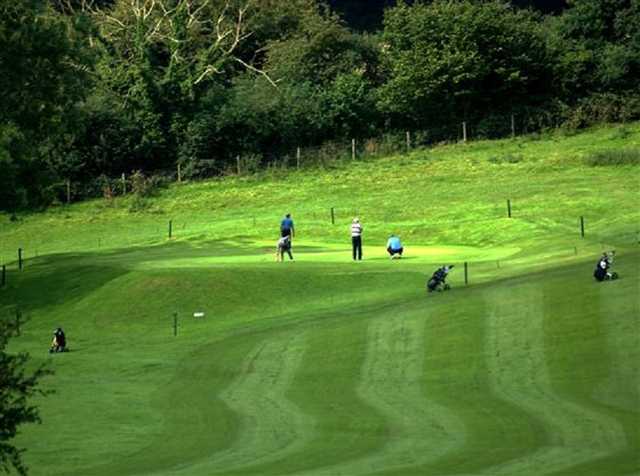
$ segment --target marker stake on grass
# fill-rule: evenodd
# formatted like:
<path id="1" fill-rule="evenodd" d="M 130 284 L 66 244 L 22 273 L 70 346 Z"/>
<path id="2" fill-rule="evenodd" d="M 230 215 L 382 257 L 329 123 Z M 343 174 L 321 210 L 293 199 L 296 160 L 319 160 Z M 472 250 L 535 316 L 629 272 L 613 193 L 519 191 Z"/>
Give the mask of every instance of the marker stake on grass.
<path id="1" fill-rule="evenodd" d="M 18 248 L 18 266 L 20 271 L 22 271 L 23 267 L 22 250 L 23 252 L 22 248 Z"/>
<path id="2" fill-rule="evenodd" d="M 175 312 L 173 314 L 173 325 L 174 337 L 177 336 L 178 330 L 178 314 L 179 313 Z"/>
<path id="3" fill-rule="evenodd" d="M 16 335 L 19 336 L 21 335 L 21 329 L 20 329 L 22 314 L 19 308 L 17 307 L 16 306 L 15 313 L 15 321 Z"/>
<path id="4" fill-rule="evenodd" d="M 464 262 L 464 277 L 465 285 L 468 285 L 468 263 L 466 262 Z"/>
<path id="5" fill-rule="evenodd" d="M 585 236 L 584 221 L 584 217 L 582 216 L 581 215 L 580 219 L 581 237 L 584 238 Z"/>
<path id="6" fill-rule="evenodd" d="M 2 265 L 2 271 L 1 276 L 0 287 L 4 287 L 6 283 L 6 265 Z"/>
<path id="7" fill-rule="evenodd" d="M 170 240 L 172 237 L 172 220 L 169 221 L 168 232 L 168 236 Z"/>
<path id="8" fill-rule="evenodd" d="M 335 224 L 335 220 L 334 207 L 331 207 L 331 223 L 334 224 Z"/>
<path id="9" fill-rule="evenodd" d="M 512 217 L 511 210 L 511 203 L 509 198 L 507 201 L 507 206 L 508 218 L 510 218 Z"/>

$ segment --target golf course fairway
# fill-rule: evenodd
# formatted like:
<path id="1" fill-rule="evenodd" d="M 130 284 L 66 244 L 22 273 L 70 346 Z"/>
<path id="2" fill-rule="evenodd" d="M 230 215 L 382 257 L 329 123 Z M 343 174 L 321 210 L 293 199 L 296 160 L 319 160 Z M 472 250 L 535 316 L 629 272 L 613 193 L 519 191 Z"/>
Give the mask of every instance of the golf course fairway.
<path id="1" fill-rule="evenodd" d="M 575 135 L 540 137 L 444 146 L 386 159 L 337 164 L 334 169 L 292 171 L 268 176 L 238 177 L 168 187 L 133 210 L 133 197 L 92 201 L 0 221 L 0 256 L 7 267 L 7 285 L 0 290 L 0 313 L 12 319 L 18 308 L 26 320 L 8 350 L 29 352 L 32 366 L 45 363 L 55 372 L 40 383 L 51 394 L 34 398 L 43 424 L 23 426 L 15 444 L 26 449 L 24 460 L 34 476 L 167 476 L 554 475 L 597 476 L 640 475 L 640 171 L 637 163 L 594 167 L 587 162 L 592 151 L 640 146 L 640 124 L 599 128 Z M 294 260 L 273 261 L 280 220 L 289 211 L 295 221 Z M 599 283 L 591 275 L 601 252 L 616 249 L 614 268 L 621 279 Z M 348 224 L 357 213 L 363 223 L 364 260 L 352 261 Z M 450 291 L 427 293 L 424 285 L 434 270 L 451 263 Z M 60 325 L 66 331 L 70 352 L 48 354 L 51 331 Z M 399 233 L 406 249 L 402 259 L 390 260 L 384 246 L 390 232 Z M 520 160 L 501 163 L 497 158 L 516 153 Z M 23 270 L 18 270 L 16 249 L 23 249 Z"/>

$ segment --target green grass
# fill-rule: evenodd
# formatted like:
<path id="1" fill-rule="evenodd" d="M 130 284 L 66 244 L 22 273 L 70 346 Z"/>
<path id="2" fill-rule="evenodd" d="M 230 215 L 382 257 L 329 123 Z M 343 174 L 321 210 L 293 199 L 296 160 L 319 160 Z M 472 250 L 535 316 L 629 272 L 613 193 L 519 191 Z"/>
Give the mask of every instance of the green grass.
<path id="1" fill-rule="evenodd" d="M 24 456 L 34 475 L 455 475 L 628 475 L 640 473 L 640 248 L 640 171 L 637 166 L 591 167 L 584 160 L 594 151 L 639 146 L 640 124 L 605 127 L 569 137 L 555 136 L 446 146 L 378 160 L 337 163 L 332 169 L 235 178 L 170 187 L 149 201 L 146 213 L 128 213 L 131 198 L 89 202 L 22 217 L 17 223 L 0 218 L 0 258 L 9 266 L 8 286 L 0 291 L 0 311 L 8 315 L 16 303 L 30 319 L 10 350 L 31 352 L 35 363 L 47 362 L 56 372 L 42 383 L 56 393 L 37 400 L 44 424 L 24 427 L 17 442 L 28 449 Z M 291 210 L 297 227 L 293 262 L 272 262 L 279 217 Z M 595 284 L 590 272 L 602 247 L 617 249 L 616 268 L 622 280 Z M 423 285 L 434 267 L 455 262 L 450 292 L 426 296 Z M 356 209 L 364 224 L 365 261 L 350 261 L 348 224 Z M 385 257 L 384 242 L 391 229 L 403 236 L 407 257 L 393 262 Z M 72 352 L 51 356 L 46 351 L 52 328 L 64 326 Z M 23 247 L 27 258 L 23 272 L 16 270 L 15 249 Z M 173 312 L 179 313 L 179 336 L 173 337 Z M 585 216 L 586 237 L 580 237 L 579 216 Z M 171 218 L 175 235 L 168 241 L 165 228 Z M 464 261 L 469 263 L 469 286 L 464 286 Z M 513 218 L 506 218 L 506 200 L 511 199 Z M 337 224 L 330 225 L 330 207 L 335 207 Z M 205 311 L 204 319 L 193 318 L 194 311 Z"/>
<path id="2" fill-rule="evenodd" d="M 636 149 L 614 149 L 598 151 L 595 152 L 586 158 L 586 163 L 592 166 L 610 166 L 633 165 L 640 165 L 640 148 Z"/>

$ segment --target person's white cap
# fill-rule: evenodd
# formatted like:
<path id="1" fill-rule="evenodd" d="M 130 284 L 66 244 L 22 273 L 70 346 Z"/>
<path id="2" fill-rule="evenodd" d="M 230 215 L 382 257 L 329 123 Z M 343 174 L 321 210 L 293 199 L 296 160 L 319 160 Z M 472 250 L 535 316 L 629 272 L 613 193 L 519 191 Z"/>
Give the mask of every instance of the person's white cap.
<path id="1" fill-rule="evenodd" d="M 353 220 L 353 223 L 357 223 L 359 222 L 359 218 L 357 217 L 356 216 Z"/>

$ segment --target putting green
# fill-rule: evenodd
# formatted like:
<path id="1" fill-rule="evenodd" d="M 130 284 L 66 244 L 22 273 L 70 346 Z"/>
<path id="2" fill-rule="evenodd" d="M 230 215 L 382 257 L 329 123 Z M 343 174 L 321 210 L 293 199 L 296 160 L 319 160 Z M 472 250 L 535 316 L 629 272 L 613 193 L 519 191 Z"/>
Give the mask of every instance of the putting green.
<path id="1" fill-rule="evenodd" d="M 481 248 L 468 246 L 417 246 L 406 247 L 401 260 L 423 265 L 437 263 L 443 264 L 447 261 L 487 261 L 504 260 L 518 253 L 520 249 L 516 247 Z M 272 242 L 262 241 L 257 241 L 253 243 L 255 250 L 253 254 L 231 255 L 218 255 L 176 258 L 144 262 L 139 266 L 151 268 L 180 268 L 203 267 L 219 264 L 227 265 L 235 263 L 240 264 L 269 263 L 275 260 L 275 247 Z M 352 258 L 351 248 L 343 245 L 329 244 L 312 241 L 296 240 L 293 249 L 294 260 L 312 263 L 343 263 Z M 391 259 L 383 246 L 363 246 L 364 265 Z M 236 245 L 232 242 L 221 242 L 217 245 L 233 250 Z M 290 260 L 285 254 L 285 262 Z"/>

